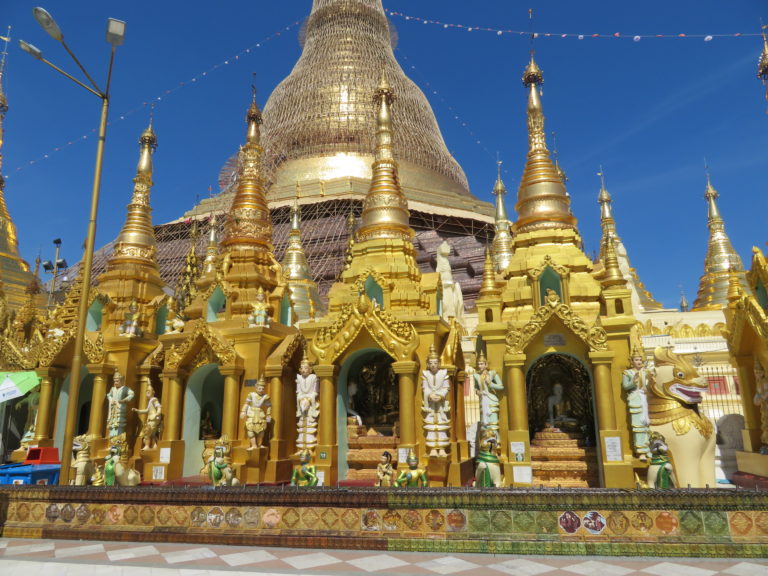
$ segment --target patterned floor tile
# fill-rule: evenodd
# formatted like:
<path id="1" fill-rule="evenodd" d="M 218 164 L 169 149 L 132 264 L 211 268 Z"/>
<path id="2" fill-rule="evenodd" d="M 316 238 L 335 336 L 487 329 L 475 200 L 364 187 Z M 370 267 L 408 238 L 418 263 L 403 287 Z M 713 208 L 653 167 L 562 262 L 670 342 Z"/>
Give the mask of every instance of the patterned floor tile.
<path id="1" fill-rule="evenodd" d="M 299 570 L 315 568 L 335 564 L 341 562 L 339 559 L 324 553 L 312 553 L 308 554 L 304 554 L 283 558 L 281 560 Z"/>
<path id="2" fill-rule="evenodd" d="M 55 558 L 68 558 L 96 554 L 104 552 L 104 544 L 90 544 L 88 545 L 69 547 L 57 547 L 54 553 Z"/>
<path id="3" fill-rule="evenodd" d="M 230 566 L 242 566 L 242 565 L 259 563 L 271 561 L 277 559 L 277 557 L 270 553 L 264 550 L 253 551 L 220 555 L 219 557 Z"/>
<path id="4" fill-rule="evenodd" d="M 167 563 L 172 564 L 212 558 L 216 558 L 218 556 L 213 551 L 207 548 L 196 548 L 194 549 L 188 549 L 171 552 L 163 553 L 161 555 L 166 561 Z"/>
<path id="5" fill-rule="evenodd" d="M 156 547 L 151 545 L 141 546 L 118 549 L 108 551 L 107 556 L 109 560 L 114 562 L 128 560 L 153 555 L 157 555 L 159 553 Z"/>
<path id="6" fill-rule="evenodd" d="M 478 564 L 472 563 L 453 556 L 448 556 L 417 564 L 422 567 L 434 572 L 445 575 L 452 574 L 474 569 L 479 568 Z"/>
<path id="7" fill-rule="evenodd" d="M 592 560 L 565 567 L 564 570 L 585 576 L 624 576 L 636 571 L 634 569 L 623 567 L 612 563 L 610 564 L 605 562 Z M 664 575 L 668 576 L 676 573 L 669 572 Z"/>
<path id="8" fill-rule="evenodd" d="M 347 560 L 347 563 L 368 572 L 373 572 L 381 570 L 387 570 L 408 565 L 410 563 L 387 554 L 382 554 L 380 555 L 368 556 L 351 560 Z"/>
<path id="9" fill-rule="evenodd" d="M 716 573 L 715 571 L 678 563 L 665 562 L 644 568 L 642 572 L 653 574 L 657 576 L 668 576 L 672 574 L 676 576 L 711 576 Z"/>
<path id="10" fill-rule="evenodd" d="M 764 576 L 768 571 L 768 567 L 764 564 L 758 564 L 744 561 L 746 562 L 741 562 L 723 570 L 721 573 L 736 576 Z"/>
<path id="11" fill-rule="evenodd" d="M 491 568 L 512 576 L 534 576 L 554 571 L 554 567 L 538 562 L 532 561 L 522 558 L 516 559 L 494 564 L 489 564 L 486 568 Z"/>
<path id="12" fill-rule="evenodd" d="M 36 542 L 31 544 L 8 546 L 5 550 L 4 556 L 11 556 L 31 554 L 48 551 L 51 551 L 55 549 L 55 543 L 52 541 L 45 541 L 43 542 Z"/>

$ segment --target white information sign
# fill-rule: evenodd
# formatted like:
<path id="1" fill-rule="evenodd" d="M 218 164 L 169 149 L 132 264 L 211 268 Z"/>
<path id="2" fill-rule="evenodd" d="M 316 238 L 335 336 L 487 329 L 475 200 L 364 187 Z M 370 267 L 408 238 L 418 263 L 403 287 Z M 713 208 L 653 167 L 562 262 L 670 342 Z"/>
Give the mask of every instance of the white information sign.
<path id="1" fill-rule="evenodd" d="M 623 461 L 623 453 L 621 443 L 621 437 L 605 437 L 605 447 L 606 461 L 611 462 L 619 462 Z"/>
<path id="2" fill-rule="evenodd" d="M 165 480 L 165 466 L 152 466 L 152 480 Z"/>
<path id="3" fill-rule="evenodd" d="M 171 462 L 171 447 L 162 447 L 160 449 L 159 462 L 162 463 L 167 464 Z"/>
<path id="4" fill-rule="evenodd" d="M 527 484 L 532 484 L 532 466 L 514 466 L 513 469 L 513 479 L 514 483 Z"/>
<path id="5" fill-rule="evenodd" d="M 318 480 L 317 486 L 322 486 L 324 485 L 324 481 L 325 473 L 324 471 L 318 471 L 316 472 Z"/>
<path id="6" fill-rule="evenodd" d="M 525 442 L 510 442 L 510 451 L 512 459 L 517 462 L 525 461 Z"/>

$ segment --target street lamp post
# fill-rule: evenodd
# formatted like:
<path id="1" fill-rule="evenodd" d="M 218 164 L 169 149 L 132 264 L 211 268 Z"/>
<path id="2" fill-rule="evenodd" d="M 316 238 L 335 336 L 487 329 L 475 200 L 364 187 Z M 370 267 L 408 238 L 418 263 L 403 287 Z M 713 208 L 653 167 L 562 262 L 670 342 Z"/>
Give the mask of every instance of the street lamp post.
<path id="1" fill-rule="evenodd" d="M 52 273 L 52 277 L 49 288 L 49 293 L 48 297 L 47 308 L 51 307 L 55 288 L 55 284 L 59 269 L 68 267 L 65 259 L 60 258 L 61 238 L 53 239 L 53 243 L 55 246 L 55 256 L 53 262 L 47 260 L 42 263 L 44 271 Z"/>
<path id="2" fill-rule="evenodd" d="M 20 46 L 25 51 L 101 99 L 102 103 L 92 190 L 90 214 L 85 248 L 81 270 L 82 280 L 82 291 L 78 309 L 77 328 L 71 365 L 69 392 L 62 450 L 62 465 L 59 483 L 68 484 L 80 386 L 80 376 L 91 280 L 91 272 L 95 242 L 96 224 L 109 104 L 109 94 L 112 71 L 116 47 L 123 43 L 125 32 L 125 22 L 108 18 L 106 38 L 111 47 L 111 51 L 105 90 L 101 90 L 65 42 L 61 30 L 49 13 L 42 8 L 37 7 L 33 9 L 34 17 L 50 36 L 61 43 L 86 77 L 91 86 L 87 85 L 44 58 L 41 51 L 22 40 L 18 41 Z"/>

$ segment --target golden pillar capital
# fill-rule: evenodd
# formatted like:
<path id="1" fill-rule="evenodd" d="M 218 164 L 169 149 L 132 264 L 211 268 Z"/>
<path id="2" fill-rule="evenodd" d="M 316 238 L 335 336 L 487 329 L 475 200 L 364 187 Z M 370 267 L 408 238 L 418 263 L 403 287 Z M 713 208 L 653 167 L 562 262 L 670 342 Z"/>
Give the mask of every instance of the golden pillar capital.
<path id="1" fill-rule="evenodd" d="M 593 365 L 602 364 L 611 364 L 615 356 L 614 352 L 610 350 L 606 350 L 604 351 L 592 351 L 588 353 L 588 355 Z"/>
<path id="2" fill-rule="evenodd" d="M 335 379 L 337 375 L 338 370 L 338 366 L 332 364 L 330 365 L 325 365 L 319 364 L 314 366 L 314 371 L 319 379 Z"/>
<path id="3" fill-rule="evenodd" d="M 525 354 L 521 353 L 504 353 L 504 367 L 517 367 L 521 369 L 525 364 L 527 358 Z"/>
<path id="4" fill-rule="evenodd" d="M 399 361 L 391 363 L 392 368 L 396 375 L 406 374 L 417 375 L 419 367 L 419 363 L 415 361 Z"/>

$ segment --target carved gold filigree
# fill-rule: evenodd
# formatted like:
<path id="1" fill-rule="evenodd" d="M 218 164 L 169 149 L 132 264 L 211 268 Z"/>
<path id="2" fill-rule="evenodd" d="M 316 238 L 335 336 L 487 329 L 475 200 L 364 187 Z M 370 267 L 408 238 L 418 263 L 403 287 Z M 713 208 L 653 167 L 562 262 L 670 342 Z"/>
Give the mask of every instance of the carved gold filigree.
<path id="1" fill-rule="evenodd" d="M 408 323 L 395 320 L 389 313 L 379 308 L 366 295 L 361 294 L 357 303 L 344 305 L 332 324 L 319 330 L 311 343 L 311 350 L 321 362 L 331 364 L 340 356 L 355 339 L 363 327 L 383 350 L 399 361 L 411 359 L 419 343 L 419 337 L 414 327 Z"/>
<path id="2" fill-rule="evenodd" d="M 528 269 L 527 273 L 531 279 L 538 279 L 544 270 L 548 267 L 552 269 L 562 278 L 566 278 L 569 273 L 569 269 L 566 267 L 558 264 L 552 259 L 551 255 L 545 255 L 543 261 L 538 266 Z"/>
<path id="3" fill-rule="evenodd" d="M 3 336 L 0 339 L 0 367 L 5 370 L 31 370 L 36 366 L 35 356 L 23 351 L 11 340 Z"/>
<path id="4" fill-rule="evenodd" d="M 506 353 L 522 353 L 535 336 L 541 331 L 553 316 L 557 316 L 569 330 L 587 345 L 590 351 L 600 351 L 607 350 L 607 333 L 597 322 L 590 326 L 568 306 L 564 304 L 560 304 L 554 307 L 550 306 L 540 306 L 527 324 L 519 330 L 510 326 L 506 338 Z"/>
<path id="5" fill-rule="evenodd" d="M 99 332 L 97 333 L 96 341 L 92 341 L 87 335 L 84 339 L 84 343 L 83 350 L 88 362 L 92 364 L 97 364 L 103 362 L 105 354 L 103 333 Z"/>
<path id="6" fill-rule="evenodd" d="M 115 248 L 113 254 L 115 257 L 119 256 L 139 259 L 154 260 L 156 255 L 156 247 L 152 246 L 148 247 L 131 245 L 127 245 L 123 243 L 119 243 Z"/>
<path id="7" fill-rule="evenodd" d="M 221 365 L 233 365 L 237 357 L 237 353 L 232 345 L 218 338 L 205 321 L 198 321 L 189 335 L 181 344 L 171 346 L 166 355 L 165 364 L 165 369 L 176 369 L 182 365 L 186 366 L 194 362 L 200 351 L 199 346 L 210 349 L 212 362 L 207 363 L 217 363 Z"/>
<path id="8" fill-rule="evenodd" d="M 724 332 L 730 348 L 733 353 L 739 353 L 744 332 L 744 327 L 749 326 L 764 342 L 768 337 L 768 317 L 763 309 L 753 296 L 743 293 L 736 302 L 731 304 L 731 309 L 735 312 L 728 322 L 728 328 Z"/>

